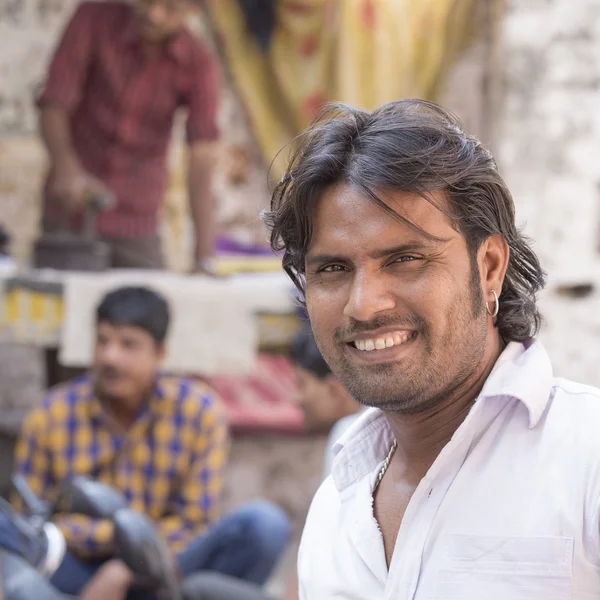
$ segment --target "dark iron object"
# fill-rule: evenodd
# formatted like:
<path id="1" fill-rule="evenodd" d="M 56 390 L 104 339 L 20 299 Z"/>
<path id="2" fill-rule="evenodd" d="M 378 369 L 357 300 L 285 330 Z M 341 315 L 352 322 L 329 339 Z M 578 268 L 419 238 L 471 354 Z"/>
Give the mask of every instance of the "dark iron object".
<path id="1" fill-rule="evenodd" d="M 110 266 L 110 246 L 98 238 L 96 232 L 96 220 L 98 212 L 106 210 L 114 206 L 115 202 L 114 197 L 109 194 L 91 196 L 85 203 L 82 231 L 77 233 L 66 229 L 62 231 L 44 233 L 35 244 L 33 252 L 33 267 L 40 269 L 49 269 L 75 271 L 88 271 L 97 272 L 107 270 Z"/>

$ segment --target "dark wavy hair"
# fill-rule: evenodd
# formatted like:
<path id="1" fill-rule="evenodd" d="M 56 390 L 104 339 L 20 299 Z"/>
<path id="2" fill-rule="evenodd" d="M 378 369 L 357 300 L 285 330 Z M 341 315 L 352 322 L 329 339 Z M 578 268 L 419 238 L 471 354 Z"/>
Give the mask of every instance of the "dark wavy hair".
<path id="1" fill-rule="evenodd" d="M 407 99 L 386 104 L 371 112 L 340 104 L 331 104 L 325 108 L 315 122 L 296 139 L 286 172 L 273 191 L 270 211 L 265 211 L 263 217 L 270 232 L 271 247 L 276 251 L 283 251 L 283 267 L 305 299 L 305 259 L 311 238 L 314 206 L 326 188 L 341 183 L 356 187 L 384 211 L 428 237 L 433 237 L 393 210 L 379 198 L 378 191 L 388 188 L 417 194 L 433 204 L 450 218 L 466 240 L 474 276 L 478 282 L 476 255 L 481 243 L 493 234 L 502 234 L 510 249 L 510 257 L 501 295 L 497 326 L 505 342 L 527 340 L 538 332 L 541 319 L 536 303 L 536 293 L 544 287 L 545 275 L 528 241 L 516 227 L 514 202 L 491 154 L 476 138 L 464 132 L 460 122 L 453 114 L 432 102 L 416 99 Z M 431 192 L 444 191 L 448 206 L 442 207 L 432 199 Z"/>

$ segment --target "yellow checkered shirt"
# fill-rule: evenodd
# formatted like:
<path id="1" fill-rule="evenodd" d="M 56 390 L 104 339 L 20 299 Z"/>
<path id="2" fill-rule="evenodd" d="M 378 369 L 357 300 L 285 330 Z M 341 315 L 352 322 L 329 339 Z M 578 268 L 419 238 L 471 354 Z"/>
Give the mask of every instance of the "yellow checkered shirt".
<path id="1" fill-rule="evenodd" d="M 41 405 L 26 417 L 16 451 L 16 470 L 25 476 L 34 492 L 44 499 L 52 499 L 59 483 L 75 475 L 86 475 L 112 486 L 123 493 L 131 508 L 144 513 L 156 522 L 158 530 L 174 553 L 181 550 L 219 516 L 224 471 L 229 451 L 228 429 L 222 406 L 214 391 L 204 385 L 189 379 L 164 376 L 158 377 L 153 398 L 126 433 L 118 431 L 94 394 L 91 378 L 86 375 L 50 392 Z M 69 548 L 81 557 L 103 557 L 113 553 L 113 528 L 111 522 L 81 515 L 63 514 L 57 516 L 56 522 L 64 534 Z"/>

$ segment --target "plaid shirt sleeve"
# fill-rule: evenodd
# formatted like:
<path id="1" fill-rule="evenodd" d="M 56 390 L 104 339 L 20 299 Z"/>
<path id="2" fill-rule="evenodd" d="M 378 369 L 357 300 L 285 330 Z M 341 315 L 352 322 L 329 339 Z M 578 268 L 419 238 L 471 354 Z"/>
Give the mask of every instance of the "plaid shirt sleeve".
<path id="1" fill-rule="evenodd" d="M 85 84 L 92 55 L 95 7 L 88 3 L 83 3 L 77 10 L 65 30 L 50 65 L 45 85 L 38 99 L 38 105 L 51 104 L 56 104 L 71 112 L 76 108 L 80 101 Z"/>
<path id="2" fill-rule="evenodd" d="M 30 413 L 25 419 L 15 452 L 15 471 L 23 475 L 34 493 L 42 499 L 49 499 L 57 487 L 51 469 L 52 454 L 48 432 L 50 428 L 50 413 L 42 407 Z M 55 521 L 65 537 L 69 549 L 83 557 L 107 556 L 112 553 L 113 527 L 110 521 L 94 519 L 81 515 L 58 515 Z M 16 496 L 13 501 L 16 508 L 21 509 L 21 503 Z"/>
<path id="3" fill-rule="evenodd" d="M 217 123 L 217 111 L 220 82 L 219 66 L 216 60 L 211 56 L 207 50 L 197 52 L 190 68 L 190 87 L 186 102 L 188 110 L 187 131 L 187 139 L 190 144 L 199 141 L 212 141 L 217 139 L 219 134 Z"/>
<path id="4" fill-rule="evenodd" d="M 224 411 L 219 400 L 211 393 L 205 392 L 200 399 L 202 409 L 198 418 L 195 440 L 189 472 L 177 494 L 171 515 L 165 517 L 158 522 L 158 530 L 171 549 L 176 552 L 184 549 L 189 542 L 204 531 L 207 525 L 217 520 L 220 515 L 220 506 L 224 477 L 224 471 L 229 453 L 229 434 Z"/>
<path id="5" fill-rule="evenodd" d="M 64 535 L 68 549 L 81 558 L 104 558 L 110 556 L 114 553 L 114 526 L 111 520 L 103 519 L 97 519 L 78 514 L 63 514 L 56 517 L 54 521 Z"/>
<path id="6" fill-rule="evenodd" d="M 21 433 L 16 445 L 15 454 L 15 471 L 25 477 L 32 491 L 40 498 L 47 499 L 53 488 L 53 481 L 50 466 L 51 461 L 48 446 L 47 448 L 48 413 L 42 409 L 36 409 L 27 415 L 22 426 Z M 21 507 L 15 495 L 14 502 L 15 506 Z"/>

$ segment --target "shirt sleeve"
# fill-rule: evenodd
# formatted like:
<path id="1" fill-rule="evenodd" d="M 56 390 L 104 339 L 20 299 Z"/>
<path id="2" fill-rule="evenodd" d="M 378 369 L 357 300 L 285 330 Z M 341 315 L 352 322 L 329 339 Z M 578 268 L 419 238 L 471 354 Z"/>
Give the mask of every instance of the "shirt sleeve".
<path id="1" fill-rule="evenodd" d="M 89 3 L 85 3 L 79 6 L 64 32 L 50 64 L 46 81 L 38 100 L 38 106 L 49 104 L 56 104 L 71 112 L 76 109 L 81 99 L 92 57 L 95 5 Z"/>
<path id="2" fill-rule="evenodd" d="M 217 111 L 220 86 L 220 70 L 217 61 L 211 56 L 207 50 L 199 50 L 192 62 L 189 75 L 190 79 L 189 91 L 185 101 L 188 109 L 187 132 L 187 141 L 191 144 L 197 141 L 212 141 L 217 139 L 219 135 L 217 124 Z"/>
<path id="3" fill-rule="evenodd" d="M 229 453 L 229 437 L 225 414 L 220 402 L 207 394 L 202 400 L 204 407 L 199 418 L 198 433 L 195 441 L 188 475 L 182 483 L 172 507 L 172 513 L 158 521 L 158 531 L 171 549 L 177 551 L 183 550 L 188 543 L 204 531 L 207 525 L 219 519 L 225 469 Z"/>
<path id="4" fill-rule="evenodd" d="M 54 487 L 49 450 L 47 446 L 47 435 L 49 420 L 49 414 L 43 409 L 39 408 L 28 414 L 24 421 L 15 450 L 15 472 L 23 476 L 34 494 L 42 499 L 47 499 Z M 21 503 L 15 495 L 13 502 L 18 509 Z"/>
<path id="5" fill-rule="evenodd" d="M 45 409 L 39 408 L 30 413 L 25 419 L 15 452 L 15 471 L 25 477 L 30 488 L 40 499 L 51 500 L 50 496 L 57 489 L 51 468 L 51 454 L 49 446 L 48 433 L 50 426 L 50 415 Z M 81 557 L 103 557 L 112 553 L 113 535 L 114 528 L 111 522 L 87 517 L 83 515 L 58 515 L 55 519 L 57 526 L 61 529 L 70 550 Z M 21 509 L 20 499 L 15 495 L 12 502 L 17 509 Z"/>
<path id="6" fill-rule="evenodd" d="M 81 558 L 105 558 L 114 554 L 114 524 L 109 519 L 99 519 L 77 514 L 60 514 L 53 520 L 64 535 L 68 549 Z"/>

